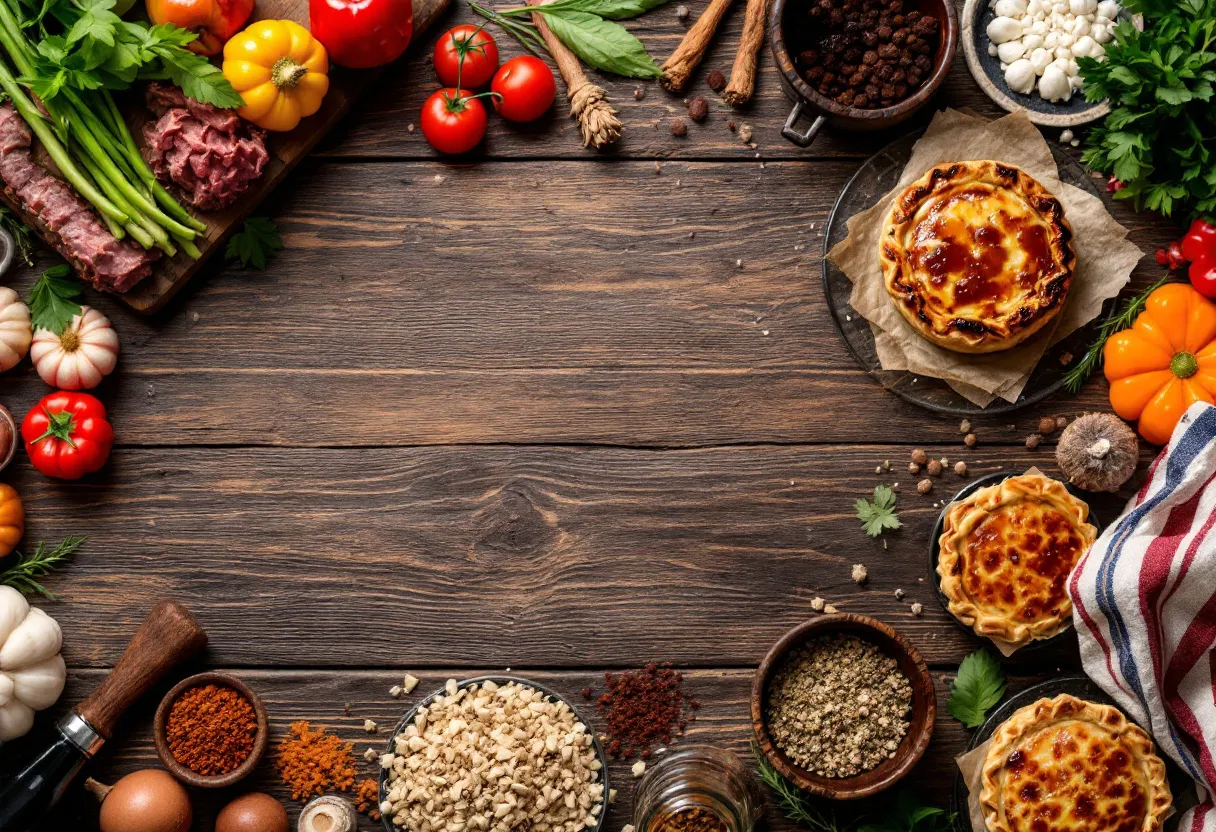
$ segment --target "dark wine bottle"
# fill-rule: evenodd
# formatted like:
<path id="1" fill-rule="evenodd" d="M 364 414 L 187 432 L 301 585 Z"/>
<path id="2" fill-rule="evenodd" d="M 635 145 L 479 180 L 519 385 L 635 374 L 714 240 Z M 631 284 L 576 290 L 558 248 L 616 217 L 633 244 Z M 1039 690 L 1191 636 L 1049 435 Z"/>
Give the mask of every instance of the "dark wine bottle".
<path id="1" fill-rule="evenodd" d="M 57 804 L 83 767 L 99 749 L 105 740 L 78 714 L 72 712 L 56 726 L 49 745 L 9 782 L 0 787 L 0 832 L 33 832 L 36 823 L 45 820 L 49 810 Z"/>

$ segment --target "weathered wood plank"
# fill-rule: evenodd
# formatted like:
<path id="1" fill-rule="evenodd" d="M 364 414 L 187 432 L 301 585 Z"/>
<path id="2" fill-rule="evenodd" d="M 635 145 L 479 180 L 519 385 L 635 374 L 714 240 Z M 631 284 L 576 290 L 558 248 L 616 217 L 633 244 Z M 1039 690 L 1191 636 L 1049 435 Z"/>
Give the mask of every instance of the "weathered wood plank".
<path id="1" fill-rule="evenodd" d="M 819 595 L 845 611 L 866 613 L 904 629 L 930 662 L 955 663 L 981 643 L 942 610 L 929 579 L 928 538 L 942 500 L 968 481 L 950 472 L 927 497 L 914 494 L 906 447 L 750 447 L 687 451 L 650 451 L 582 448 L 250 449 L 117 450 L 105 476 L 72 486 L 47 481 L 22 461 L 9 478 L 28 505 L 27 542 L 85 533 L 90 540 L 78 560 L 49 581 L 65 602 L 49 606 L 67 634 L 65 656 L 74 667 L 112 664 L 146 612 L 160 597 L 173 596 L 190 606 L 211 636 L 211 661 L 228 665 L 345 667 L 423 665 L 597 667 L 656 660 L 711 667 L 755 665 L 781 633 L 812 615 L 809 602 Z M 852 504 L 879 483 L 900 482 L 902 529 L 888 536 L 889 547 L 862 534 Z M 963 453 L 961 445 L 948 450 L 951 460 L 966 459 L 973 477 L 995 471 L 1054 470 L 1050 454 L 989 448 Z M 1115 517 L 1121 497 L 1094 498 L 1100 516 Z M 860 562 L 870 570 L 868 584 L 853 584 L 850 567 Z M 1061 654 L 1048 650 L 1034 660 L 1055 661 Z M 874 473 L 885 457 L 893 473 Z"/>
<path id="2" fill-rule="evenodd" d="M 784 95 L 767 41 L 761 52 L 755 97 L 749 106 L 735 111 L 708 88 L 704 79 L 713 67 L 729 74 L 741 35 L 744 3 L 734 4 L 688 89 L 681 97 L 669 94 L 652 81 L 639 81 L 589 72 L 594 81 L 605 87 L 626 128 L 621 140 L 605 155 L 630 158 L 712 158 L 748 160 L 759 154 L 766 158 L 865 157 L 917 125 L 926 124 L 934 107 L 966 107 L 992 117 L 1004 114 L 975 83 L 965 64 L 961 48 L 937 99 L 913 121 L 888 131 L 866 134 L 826 129 L 809 149 L 799 149 L 779 135 L 793 102 Z M 379 88 L 362 100 L 350 117 L 323 142 L 321 152 L 329 155 L 371 157 L 432 158 L 436 156 L 416 127 L 423 102 L 439 85 L 429 60 L 440 32 L 457 23 L 482 21 L 463 4 L 456 4 L 419 43 L 408 60 L 390 69 Z M 559 96 L 550 116 L 532 125 L 516 125 L 491 116 L 486 140 L 470 157 L 476 159 L 503 159 L 535 157 L 596 159 L 597 153 L 583 148 L 574 122 L 568 118 L 564 90 L 559 81 Z M 674 50 L 687 28 L 709 1 L 684 2 L 693 13 L 685 24 L 677 20 L 676 1 L 625 24 L 660 63 Z M 703 95 L 710 104 L 710 117 L 700 125 L 687 120 L 686 99 Z M 524 52 L 521 46 L 491 25 L 504 59 Z M 753 127 L 755 148 L 749 147 L 726 125 L 732 121 Z M 684 118 L 688 127 L 687 138 L 674 138 L 669 131 L 671 118 Z M 504 8 L 520 4 L 504 0 L 491 5 Z M 644 91 L 644 99 L 634 99 L 638 88 Z M 1060 130 L 1045 133 L 1055 140 Z"/>
<path id="3" fill-rule="evenodd" d="M 277 202 L 287 249 L 268 273 L 217 270 L 163 320 L 142 321 L 108 298 L 97 303 L 114 318 L 125 346 L 118 373 L 102 391 L 119 424 L 121 444 L 262 444 L 354 445 L 492 442 L 586 442 L 631 445 L 689 445 L 770 442 L 954 442 L 958 420 L 931 416 L 892 397 L 858 369 L 834 330 L 821 287 L 821 234 L 836 194 L 853 171 L 852 162 L 747 164 L 667 163 L 656 177 L 653 163 L 527 163 L 457 168 L 423 163 L 308 164 Z M 1044 412 L 1105 408 L 1105 382 L 1094 381 L 1079 399 L 1063 398 L 1016 419 L 997 419 L 986 441 L 1018 442 Z M 1167 223 L 1135 215 L 1121 203 L 1116 210 L 1146 251 L 1171 234 Z M 43 390 L 38 380 L 12 373 L 10 407 L 23 412 Z M 1148 257 L 1136 274 L 1137 284 L 1151 282 L 1161 271 Z M 34 274 L 30 269 L 13 281 L 24 292 Z"/>
<path id="4" fill-rule="evenodd" d="M 369 746 L 382 751 L 392 727 L 413 701 L 440 686 L 447 677 L 462 678 L 479 671 L 453 669 L 421 671 L 411 667 L 423 680 L 413 696 L 393 701 L 386 691 L 401 680 L 399 671 L 234 671 L 264 699 L 269 710 L 274 740 L 284 735 L 291 722 L 302 719 L 328 727 L 355 745 L 358 754 Z M 751 670 L 696 670 L 685 673 L 686 689 L 703 703 L 697 719 L 674 749 L 701 743 L 726 748 L 749 761 L 751 733 L 749 710 Z M 938 718 L 930 751 L 905 782 L 934 804 L 948 808 L 955 770 L 952 758 L 965 749 L 969 732 L 945 711 L 950 675 L 941 671 L 935 674 L 938 703 Z M 151 738 L 151 714 L 163 687 L 133 712 L 124 733 L 93 773 L 107 783 L 132 770 L 159 765 Z M 217 794 L 195 791 L 196 828 L 209 829 L 222 802 L 246 790 L 265 790 L 286 802 L 293 825 L 302 805 L 291 800 L 274 770 L 273 750 L 252 777 L 236 789 Z M 555 689 L 582 707 L 581 689 L 602 685 L 601 672 L 556 673 L 513 668 L 514 672 Z M 628 769 L 632 761 L 617 761 L 610 766 L 609 779 L 619 798 L 610 808 L 605 830 L 616 832 L 630 820 L 635 782 Z M 71 822 L 71 829 L 95 829 L 96 808 L 93 800 L 78 789 L 70 793 L 59 823 Z M 64 705 L 81 699 L 99 681 L 102 671 L 72 671 Z M 885 797 L 843 806 L 842 813 L 881 814 L 888 804 Z M 793 832 L 796 828 L 770 804 L 766 819 L 773 832 Z M 604 730 L 591 702 L 582 711 L 598 732 Z M 372 737 L 361 729 L 366 717 L 382 726 L 382 734 Z M 1023 689 L 1037 677 L 1010 678 L 1010 693 Z M 361 776 L 375 776 L 375 764 L 361 761 Z M 378 832 L 383 827 L 364 818 L 359 829 Z M 344 704 L 350 704 L 350 716 L 344 714 Z M 47 832 L 66 827 L 48 825 Z"/>

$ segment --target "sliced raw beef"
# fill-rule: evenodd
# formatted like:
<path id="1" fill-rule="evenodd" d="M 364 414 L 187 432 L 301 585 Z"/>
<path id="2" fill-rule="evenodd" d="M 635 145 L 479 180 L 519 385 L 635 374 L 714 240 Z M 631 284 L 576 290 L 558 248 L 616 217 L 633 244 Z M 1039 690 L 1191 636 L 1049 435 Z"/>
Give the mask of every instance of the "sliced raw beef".
<path id="1" fill-rule="evenodd" d="M 186 98 L 177 87 L 151 83 L 147 91 L 148 106 L 160 118 L 144 128 L 145 156 L 160 181 L 174 183 L 192 205 L 204 210 L 215 210 L 229 206 L 261 175 L 269 157 L 265 144 L 265 131 L 244 122 L 232 110 L 224 110 Z"/>
<path id="2" fill-rule="evenodd" d="M 52 175 L 34 161 L 31 149 L 31 134 L 25 122 L 9 102 L 0 107 L 0 175 L 5 185 L 6 193 L 50 231 L 53 244 L 57 251 L 75 266 L 78 273 L 99 290 L 123 294 L 151 273 L 151 265 L 161 254 L 156 250 L 145 250 L 132 242 L 115 240 L 88 202 L 68 184 Z"/>

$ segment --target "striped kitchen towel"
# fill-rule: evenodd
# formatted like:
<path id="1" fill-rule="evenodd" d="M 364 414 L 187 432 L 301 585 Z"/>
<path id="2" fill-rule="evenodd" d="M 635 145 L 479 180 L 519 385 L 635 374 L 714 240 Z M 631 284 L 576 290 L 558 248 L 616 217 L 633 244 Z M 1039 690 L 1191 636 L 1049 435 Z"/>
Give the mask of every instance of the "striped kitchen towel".
<path id="1" fill-rule="evenodd" d="M 1216 832 L 1212 790 L 1216 783 L 1216 612 L 1216 460 L 1216 406 L 1197 402 L 1183 415 L 1167 447 L 1152 464 L 1148 479 L 1115 523 L 1109 525 L 1072 573 L 1069 586 L 1085 672 L 1135 720 L 1152 733 L 1160 748 L 1195 780 L 1201 803 L 1181 818 L 1180 832 Z"/>

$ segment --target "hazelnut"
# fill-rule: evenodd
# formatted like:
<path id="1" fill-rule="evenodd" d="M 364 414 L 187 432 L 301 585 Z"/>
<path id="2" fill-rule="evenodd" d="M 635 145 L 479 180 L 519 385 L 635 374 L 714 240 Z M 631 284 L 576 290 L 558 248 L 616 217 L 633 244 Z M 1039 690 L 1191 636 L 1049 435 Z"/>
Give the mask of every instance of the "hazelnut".
<path id="1" fill-rule="evenodd" d="M 912 450 L 911 455 L 911 461 L 920 465 L 924 465 L 928 460 L 926 453 L 920 448 Z"/>
<path id="2" fill-rule="evenodd" d="M 927 463 L 926 470 L 929 475 L 934 477 L 938 476 L 942 473 L 943 467 L 942 463 L 937 460 L 931 460 Z"/>
<path id="3" fill-rule="evenodd" d="M 708 105 L 705 98 L 699 96 L 690 100 L 688 106 L 688 113 L 690 118 L 696 122 L 701 122 L 708 116 Z"/>
<path id="4" fill-rule="evenodd" d="M 969 448 L 973 448 L 977 443 L 977 436 L 973 433 L 968 433 L 964 438 L 964 444 Z"/>
<path id="5" fill-rule="evenodd" d="M 932 489 L 933 485 L 931 480 L 927 479 L 922 479 L 917 485 L 917 490 L 919 494 L 924 495 L 929 493 Z"/>
<path id="6" fill-rule="evenodd" d="M 967 476 L 967 466 L 964 461 L 960 461 L 955 464 L 954 469 L 955 473 L 960 476 Z"/>

